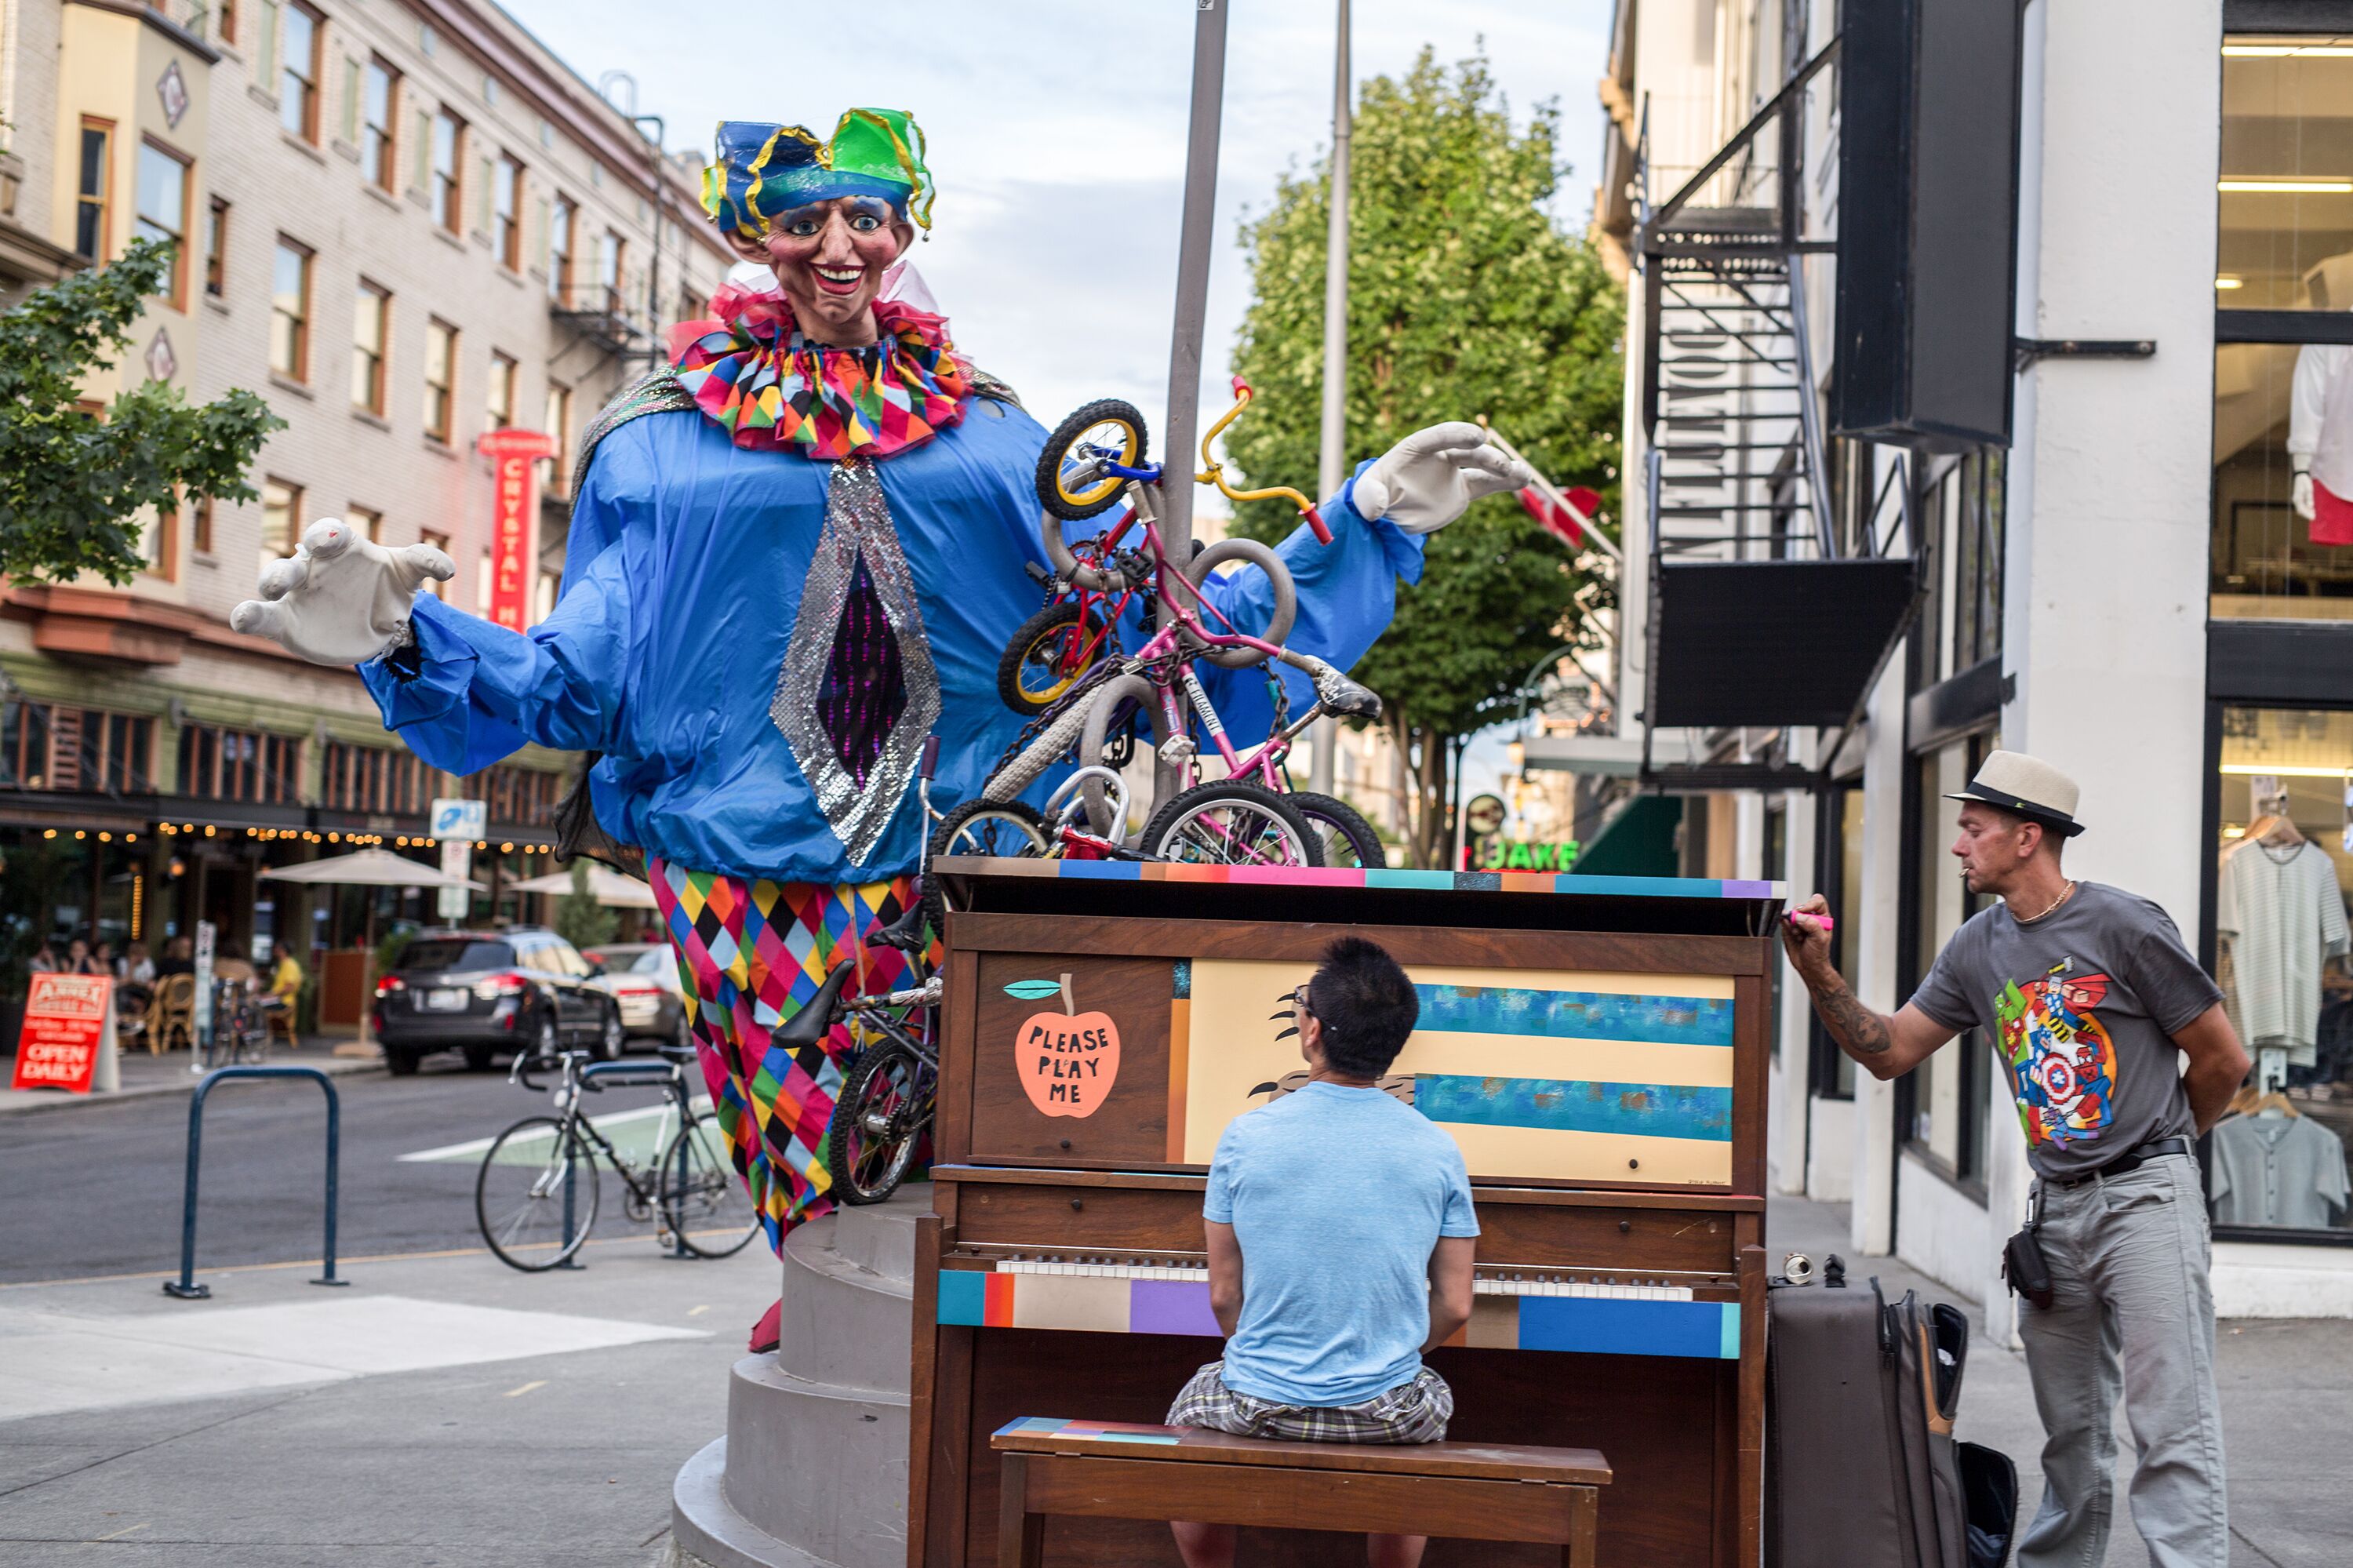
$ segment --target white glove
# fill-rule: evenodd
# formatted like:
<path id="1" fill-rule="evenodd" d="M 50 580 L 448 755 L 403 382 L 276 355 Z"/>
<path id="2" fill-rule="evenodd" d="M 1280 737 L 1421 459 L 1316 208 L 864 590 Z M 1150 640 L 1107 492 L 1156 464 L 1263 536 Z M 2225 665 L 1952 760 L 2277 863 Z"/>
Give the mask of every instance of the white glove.
<path id="1" fill-rule="evenodd" d="M 1406 437 L 1356 479 L 1352 497 L 1356 510 L 1368 521 L 1387 517 L 1409 535 L 1431 533 L 1460 518 L 1473 500 L 1535 483 L 1537 476 L 1528 465 L 1487 444 L 1485 430 L 1477 424 L 1456 420 L 1426 428 Z"/>
<path id="2" fill-rule="evenodd" d="M 2316 518 L 2316 506 L 2314 492 L 2314 482 L 2308 469 L 2308 460 L 2299 458 L 2292 460 L 2295 465 L 2292 485 L 2292 506 L 2296 515 L 2308 522 Z"/>
<path id="3" fill-rule="evenodd" d="M 238 632 L 268 637 L 306 661 L 326 665 L 353 665 L 375 658 L 398 642 L 406 633 L 415 593 L 426 579 L 447 580 L 454 575 L 454 562 L 443 552 L 422 543 L 387 551 L 340 519 L 321 519 L 307 529 L 295 555 L 264 568 L 259 588 L 263 599 L 241 601 L 230 613 L 230 625 Z"/>

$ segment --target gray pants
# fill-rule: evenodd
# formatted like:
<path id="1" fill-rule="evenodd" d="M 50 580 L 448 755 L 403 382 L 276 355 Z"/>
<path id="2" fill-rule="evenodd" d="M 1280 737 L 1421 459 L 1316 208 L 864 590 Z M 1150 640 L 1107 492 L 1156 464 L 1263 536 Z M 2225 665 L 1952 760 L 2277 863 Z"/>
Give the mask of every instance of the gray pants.
<path id="1" fill-rule="evenodd" d="M 2044 1183 L 2041 1240 L 2055 1289 L 2051 1309 L 2022 1304 L 2020 1325 L 2038 1409 L 2047 1435 L 2042 1458 L 2045 1486 L 2040 1510 L 2020 1543 L 2020 1568 L 2097 1568 L 2105 1560 L 2111 1523 L 2115 1446 L 2111 1418 L 2120 1385 L 2138 1459 L 2129 1488 L 2130 1510 L 2155 1568 L 2227 1568 L 2229 1557 L 2221 1435 L 2214 1375 L 2214 1320 L 2209 1279 L 2210 1239 L 2197 1166 L 2190 1156 L 2157 1158 L 2122 1175 L 2070 1187 Z"/>

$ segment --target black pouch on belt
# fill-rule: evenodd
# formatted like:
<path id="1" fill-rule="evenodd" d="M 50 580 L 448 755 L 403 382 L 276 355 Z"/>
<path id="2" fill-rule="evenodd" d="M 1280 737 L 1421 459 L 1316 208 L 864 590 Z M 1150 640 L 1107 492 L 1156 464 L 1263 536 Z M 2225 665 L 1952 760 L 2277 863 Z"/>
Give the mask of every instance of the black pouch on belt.
<path id="1" fill-rule="evenodd" d="M 2037 1308 L 2050 1309 L 2054 1298 L 2052 1277 L 2037 1235 L 2042 1218 L 2041 1192 L 2038 1184 L 2032 1215 L 2028 1224 L 2007 1240 L 2003 1254 L 2002 1273 L 2010 1293 L 2023 1297 Z"/>

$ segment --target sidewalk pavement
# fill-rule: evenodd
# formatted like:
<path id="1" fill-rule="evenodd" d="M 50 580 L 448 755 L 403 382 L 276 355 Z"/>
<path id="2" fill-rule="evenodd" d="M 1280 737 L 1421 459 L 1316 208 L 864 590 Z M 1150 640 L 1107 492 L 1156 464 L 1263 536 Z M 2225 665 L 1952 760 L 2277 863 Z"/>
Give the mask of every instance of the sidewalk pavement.
<path id="1" fill-rule="evenodd" d="M 2348 1454 L 2353 1456 L 2353 1320 L 2225 1319 L 2217 1326 L 2217 1367 L 2223 1417 L 2233 1568 L 2339 1568 L 2353 1556 L 2353 1499 L 2345 1484 Z M 1955 1436 L 2000 1450 L 2014 1459 L 2020 1473 L 2020 1531 L 2032 1520 L 2042 1492 L 2039 1460 L 2043 1436 L 2023 1355 L 1987 1338 L 1981 1304 L 1889 1256 L 1863 1257 L 1851 1245 L 1848 1207 L 1778 1195 L 1769 1200 L 1767 1234 L 1769 1265 L 1777 1273 L 1785 1252 L 1804 1252 L 1818 1266 L 1833 1252 L 1847 1261 L 1850 1287 L 1867 1288 L 1873 1275 L 1892 1299 L 1908 1289 L 1968 1308 L 1973 1327 Z M 2148 1559 L 2131 1520 L 2127 1494 L 2135 1447 L 2120 1404 L 2114 1417 L 2118 1460 L 2109 1549 L 2101 1568 L 2140 1568 Z"/>
<path id="2" fill-rule="evenodd" d="M 161 1275 L 0 1290 L 0 1564 L 34 1568 L 68 1561 L 142 1567 L 197 1562 L 218 1568 L 648 1568 L 666 1544 L 672 1481 L 681 1463 L 724 1429 L 729 1368 L 779 1285 L 775 1256 L 758 1242 L 725 1261 L 672 1261 L 640 1235 L 590 1241 L 585 1272 L 515 1273 L 482 1252 L 343 1262 L 349 1289 L 311 1286 L 317 1265 L 207 1271 L 214 1299 L 182 1303 L 160 1294 Z"/>
<path id="3" fill-rule="evenodd" d="M 142 1048 L 120 1053 L 121 1091 L 111 1094 L 74 1095 L 55 1089 L 11 1089 L 0 1086 L 0 1117 L 53 1111 L 157 1095 L 191 1094 L 203 1076 L 192 1069 L 192 1054 L 185 1050 L 153 1054 Z M 322 1036 L 306 1037 L 298 1050 L 273 1045 L 266 1056 L 269 1065 L 294 1065 L 318 1067 L 332 1076 L 384 1070 L 380 1054 L 373 1052 L 364 1056 L 338 1054 L 336 1047 L 353 1043 Z M 0 1086 L 5 1085 L 13 1075 L 15 1056 L 0 1054 Z"/>

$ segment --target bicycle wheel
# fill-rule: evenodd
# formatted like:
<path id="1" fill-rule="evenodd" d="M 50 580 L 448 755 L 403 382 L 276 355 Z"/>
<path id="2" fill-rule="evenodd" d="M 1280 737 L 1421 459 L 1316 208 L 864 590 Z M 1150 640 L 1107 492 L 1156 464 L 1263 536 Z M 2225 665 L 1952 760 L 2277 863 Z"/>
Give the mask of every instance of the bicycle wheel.
<path id="1" fill-rule="evenodd" d="M 1184 569 L 1186 577 L 1207 598 L 1206 588 L 1216 567 L 1236 561 L 1261 571 L 1270 581 L 1270 617 L 1263 630 L 1256 633 L 1261 641 L 1280 646 L 1284 642 L 1295 620 L 1297 603 L 1295 582 L 1287 567 L 1271 547 L 1255 540 L 1238 537 L 1221 540 L 1202 549 Z M 1253 647 L 1240 647 L 1206 650 L 1198 656 L 1225 668 L 1249 668 L 1263 662 L 1268 656 Z M 1229 629 L 1204 606 L 1199 612 L 1205 630 L 1221 633 Z"/>
<path id="2" fill-rule="evenodd" d="M 927 853 L 931 860 L 946 855 L 987 855 L 1011 858 L 1040 858 L 1046 855 L 1050 844 L 1037 810 L 1018 800 L 993 802 L 978 799 L 965 801 L 951 810 L 936 829 Z"/>
<path id="3" fill-rule="evenodd" d="M 1041 609 L 1021 626 L 1006 646 L 997 671 L 997 692 L 1008 708 L 1028 717 L 1041 714 L 1075 683 L 1095 660 L 1116 652 L 1108 637 L 1096 644 L 1092 659 L 1080 662 L 1088 642 L 1103 628 L 1101 617 L 1089 613 L 1082 622 L 1080 606 L 1076 600 L 1060 600 Z"/>
<path id="4" fill-rule="evenodd" d="M 1371 824 L 1351 806 L 1335 797 L 1314 792 L 1293 791 L 1286 797 L 1317 834 L 1325 867 L 1385 868 L 1388 864 L 1385 849 Z"/>
<path id="5" fill-rule="evenodd" d="M 856 1205 L 883 1202 L 897 1189 L 912 1162 L 931 1097 L 928 1073 L 916 1054 L 894 1043 L 882 1044 L 860 1055 L 846 1076 L 828 1129 L 825 1155 L 833 1196 L 840 1202 Z"/>
<path id="6" fill-rule="evenodd" d="M 596 1220 L 599 1193 L 598 1172 L 592 1147 L 555 1118 L 543 1116 L 522 1118 L 501 1133 L 486 1154 L 476 1182 L 477 1220 L 486 1243 L 502 1263 L 527 1273 L 557 1267 L 580 1249 Z M 570 1192 L 569 1236 L 567 1241 L 566 1190 Z"/>
<path id="7" fill-rule="evenodd" d="M 1142 853 L 1151 858 L 1182 863 L 1251 866 L 1317 866 L 1322 864 L 1319 835 L 1286 799 L 1255 784 L 1226 779 L 1194 786 L 1164 803 L 1146 825 L 1141 840 Z"/>
<path id="8" fill-rule="evenodd" d="M 708 1259 L 733 1255 L 764 1229 L 744 1183 L 733 1168 L 715 1122 L 697 1118 L 685 1121 L 665 1151 L 658 1175 L 659 1202 L 665 1223 L 687 1250 Z"/>
<path id="9" fill-rule="evenodd" d="M 1102 399 L 1085 405 L 1060 422 L 1048 440 L 1035 471 L 1034 487 L 1040 503 L 1053 515 L 1075 522 L 1099 514 L 1114 503 L 1126 482 L 1113 474 L 1089 479 L 1089 465 L 1103 457 L 1130 468 L 1143 465 L 1149 440 L 1143 417 L 1134 406 L 1120 399 Z"/>

